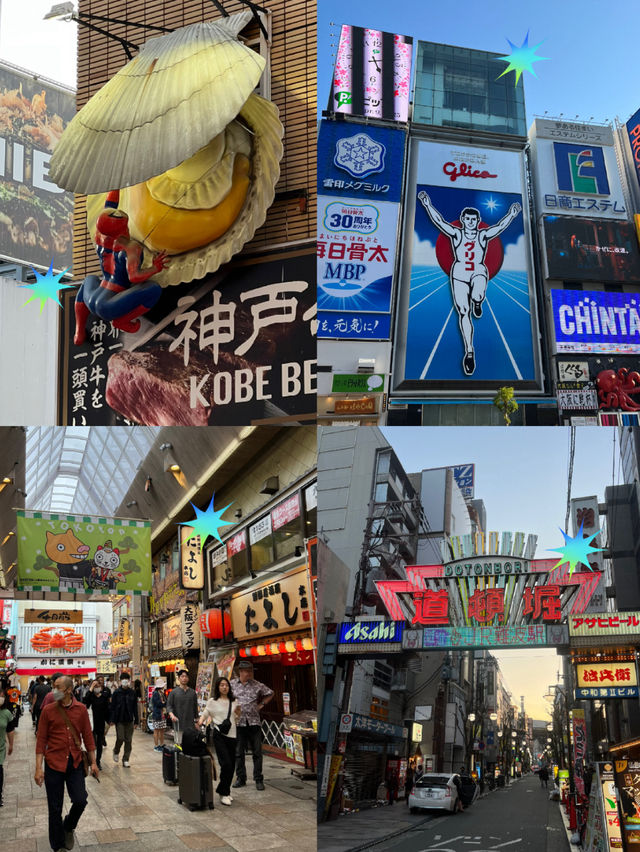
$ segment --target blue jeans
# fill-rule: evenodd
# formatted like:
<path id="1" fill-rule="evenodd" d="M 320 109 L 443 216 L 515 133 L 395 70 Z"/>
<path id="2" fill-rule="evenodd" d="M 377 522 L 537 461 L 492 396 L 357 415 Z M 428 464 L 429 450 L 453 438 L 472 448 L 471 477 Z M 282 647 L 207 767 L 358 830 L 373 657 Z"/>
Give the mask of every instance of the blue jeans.
<path id="1" fill-rule="evenodd" d="M 65 831 L 74 831 L 88 801 L 82 760 L 76 769 L 70 755 L 67 768 L 65 772 L 54 770 L 49 767 L 45 759 L 44 782 L 47 795 L 49 818 L 49 840 L 52 850 L 58 850 L 64 848 L 65 840 Z M 62 815 L 65 782 L 71 803 L 69 812 L 63 822 Z"/>

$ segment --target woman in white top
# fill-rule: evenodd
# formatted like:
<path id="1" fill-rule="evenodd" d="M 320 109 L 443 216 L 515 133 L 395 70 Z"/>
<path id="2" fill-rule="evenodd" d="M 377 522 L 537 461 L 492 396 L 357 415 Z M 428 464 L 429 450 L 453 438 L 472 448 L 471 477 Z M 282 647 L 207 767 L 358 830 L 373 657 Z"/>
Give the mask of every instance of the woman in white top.
<path id="1" fill-rule="evenodd" d="M 241 713 L 241 708 L 238 702 L 234 698 L 229 681 L 225 676 L 218 679 L 214 687 L 213 698 L 209 699 L 199 720 L 201 726 L 210 719 L 213 724 L 213 740 L 220 767 L 220 778 L 216 791 L 220 796 L 222 805 L 231 805 L 230 787 L 233 776 L 235 762 L 236 740 L 236 722 Z"/>

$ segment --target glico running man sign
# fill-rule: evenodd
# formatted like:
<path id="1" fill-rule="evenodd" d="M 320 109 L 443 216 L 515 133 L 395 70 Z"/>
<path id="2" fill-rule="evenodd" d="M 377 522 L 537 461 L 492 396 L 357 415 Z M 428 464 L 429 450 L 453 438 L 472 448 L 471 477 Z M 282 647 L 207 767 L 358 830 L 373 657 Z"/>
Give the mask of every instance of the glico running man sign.
<path id="1" fill-rule="evenodd" d="M 405 347 L 401 347 L 396 367 L 396 389 L 413 389 L 445 382 L 450 386 L 492 387 L 498 382 L 533 387 L 537 380 L 535 301 L 526 203 L 523 199 L 524 175 L 521 153 L 413 140 L 411 147 L 405 228 L 408 236 L 401 271 L 402 303 L 399 310 L 399 337 L 406 328 Z"/>

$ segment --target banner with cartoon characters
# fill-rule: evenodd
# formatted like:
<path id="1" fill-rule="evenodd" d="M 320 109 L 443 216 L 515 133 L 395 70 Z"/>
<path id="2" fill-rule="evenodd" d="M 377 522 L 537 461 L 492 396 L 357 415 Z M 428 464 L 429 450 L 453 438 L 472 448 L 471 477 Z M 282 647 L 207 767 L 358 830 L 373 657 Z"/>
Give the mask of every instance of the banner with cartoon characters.
<path id="1" fill-rule="evenodd" d="M 151 587 L 151 570 L 150 521 L 88 516 L 76 516 L 24 510 L 18 510 L 17 515 L 18 555 L 17 589 L 21 591 L 57 591 L 74 592 L 96 595 L 115 593 L 149 594 Z"/>

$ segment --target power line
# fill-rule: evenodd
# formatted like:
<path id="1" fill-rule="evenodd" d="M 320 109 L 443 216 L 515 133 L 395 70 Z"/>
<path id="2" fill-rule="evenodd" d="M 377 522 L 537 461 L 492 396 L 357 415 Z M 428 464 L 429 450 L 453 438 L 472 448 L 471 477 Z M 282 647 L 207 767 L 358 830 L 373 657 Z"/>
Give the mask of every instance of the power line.
<path id="1" fill-rule="evenodd" d="M 571 505 L 571 493 L 575 451 L 575 426 L 570 426 L 569 453 L 568 488 L 567 486 L 567 501 L 565 523 L 565 532 L 569 533 L 569 524 Z"/>

